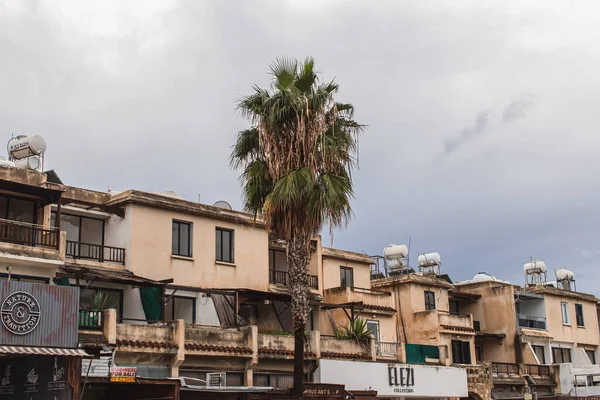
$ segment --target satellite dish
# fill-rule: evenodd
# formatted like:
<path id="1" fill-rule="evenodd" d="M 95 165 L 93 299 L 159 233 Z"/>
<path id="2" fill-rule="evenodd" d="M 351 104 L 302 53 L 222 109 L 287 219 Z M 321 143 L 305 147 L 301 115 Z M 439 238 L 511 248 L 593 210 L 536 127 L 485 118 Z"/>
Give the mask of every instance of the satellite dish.
<path id="1" fill-rule="evenodd" d="M 221 200 L 216 202 L 212 205 L 215 207 L 230 210 L 232 210 L 232 207 L 227 201 Z"/>

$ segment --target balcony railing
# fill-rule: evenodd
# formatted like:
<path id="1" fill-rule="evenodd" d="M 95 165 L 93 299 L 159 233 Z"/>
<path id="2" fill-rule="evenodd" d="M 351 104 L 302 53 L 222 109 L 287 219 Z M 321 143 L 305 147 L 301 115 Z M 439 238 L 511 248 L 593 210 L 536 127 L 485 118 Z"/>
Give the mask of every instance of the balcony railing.
<path id="1" fill-rule="evenodd" d="M 288 271 L 269 270 L 269 279 L 270 283 L 277 284 L 287 285 L 289 277 L 288 276 Z M 318 289 L 318 276 L 314 275 L 308 275 L 308 286 L 311 288 Z"/>
<path id="2" fill-rule="evenodd" d="M 66 256 L 78 259 L 87 259 L 102 262 L 106 261 L 118 263 L 125 265 L 125 249 L 116 247 L 71 241 L 67 240 L 66 247 Z"/>
<path id="3" fill-rule="evenodd" d="M 492 363 L 492 373 L 495 374 L 519 375 L 519 366 L 518 364 L 510 363 Z"/>
<path id="4" fill-rule="evenodd" d="M 55 228 L 46 228 L 41 226 L 13 221 L 0 219 L 0 241 L 5 242 L 30 246 L 35 246 L 53 248 L 59 249 L 59 243 L 60 231 Z"/>
<path id="5" fill-rule="evenodd" d="M 519 327 L 527 328 L 540 329 L 546 330 L 546 318 L 534 316 L 520 314 L 517 315 L 518 323 Z"/>
<path id="6" fill-rule="evenodd" d="M 101 329 L 101 319 L 102 313 L 97 311 L 86 309 L 79 309 L 79 329 Z"/>
<path id="7" fill-rule="evenodd" d="M 377 341 L 376 344 L 376 353 L 377 355 L 388 356 L 395 356 L 397 355 L 397 351 L 401 344 L 400 342 L 385 342 Z"/>
<path id="8" fill-rule="evenodd" d="M 528 364 L 526 366 L 527 374 L 533 376 L 545 377 L 549 378 L 551 377 L 550 368 L 550 367 L 546 365 Z"/>

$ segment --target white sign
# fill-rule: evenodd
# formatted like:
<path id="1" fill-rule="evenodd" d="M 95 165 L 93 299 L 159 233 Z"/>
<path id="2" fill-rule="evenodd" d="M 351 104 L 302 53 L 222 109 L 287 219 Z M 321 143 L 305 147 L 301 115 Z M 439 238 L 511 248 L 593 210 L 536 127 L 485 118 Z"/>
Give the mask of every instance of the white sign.
<path id="1" fill-rule="evenodd" d="M 345 385 L 346 390 L 376 390 L 379 397 L 431 397 L 436 398 L 459 397 L 468 397 L 467 376 L 466 370 L 462 368 L 439 366 L 396 364 L 327 360 L 321 359 L 315 375 L 315 381 L 321 383 L 336 383 Z"/>
<path id="2" fill-rule="evenodd" d="M 38 301 L 31 295 L 25 292 L 15 292 L 6 297 L 1 306 L 1 316 L 2 322 L 6 329 L 14 334 L 23 335 L 30 333 L 36 328 L 40 320 L 40 307 Z"/>

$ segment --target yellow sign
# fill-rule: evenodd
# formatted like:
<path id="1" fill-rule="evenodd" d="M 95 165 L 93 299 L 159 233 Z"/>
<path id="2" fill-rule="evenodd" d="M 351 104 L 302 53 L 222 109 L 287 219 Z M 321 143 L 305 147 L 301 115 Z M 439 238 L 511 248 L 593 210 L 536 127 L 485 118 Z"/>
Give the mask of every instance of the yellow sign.
<path id="1" fill-rule="evenodd" d="M 110 371 L 110 382 L 130 383 L 134 383 L 135 381 L 137 369 L 136 367 L 112 367 Z"/>

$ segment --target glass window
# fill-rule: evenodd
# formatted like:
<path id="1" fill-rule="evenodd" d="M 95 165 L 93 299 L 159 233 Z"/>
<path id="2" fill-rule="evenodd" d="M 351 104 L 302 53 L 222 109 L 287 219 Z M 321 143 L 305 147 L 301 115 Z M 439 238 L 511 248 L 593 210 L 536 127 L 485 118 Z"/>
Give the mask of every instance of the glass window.
<path id="1" fill-rule="evenodd" d="M 192 229 L 192 223 L 188 222 L 180 221 L 173 220 L 172 225 L 172 254 L 180 256 L 191 257 L 192 255 L 191 235 Z"/>
<path id="2" fill-rule="evenodd" d="M 367 329 L 371 331 L 371 333 L 374 337 L 377 342 L 381 340 L 380 339 L 379 322 L 370 320 L 371 321 L 367 321 Z"/>
<path id="3" fill-rule="evenodd" d="M 424 292 L 425 302 L 425 310 L 432 310 L 436 309 L 435 298 L 435 293 L 432 291 L 426 291 Z"/>
<path id="4" fill-rule="evenodd" d="M 452 355 L 453 363 L 458 364 L 471 364 L 470 342 L 456 340 L 452 340 L 451 344 L 452 346 Z"/>
<path id="5" fill-rule="evenodd" d="M 258 374 L 254 374 L 254 386 L 272 387 L 280 389 L 287 389 L 293 386 L 293 375 L 273 374 L 260 374 L 256 373 Z"/>
<path id="6" fill-rule="evenodd" d="M 258 308 L 256 304 L 241 303 L 239 310 L 239 315 L 250 325 L 256 325 L 258 322 Z"/>
<path id="7" fill-rule="evenodd" d="M 576 318 L 577 325 L 583 327 L 584 325 L 583 308 L 581 304 L 575 304 Z"/>
<path id="8" fill-rule="evenodd" d="M 106 304 L 105 303 L 106 308 L 113 308 L 117 310 L 117 317 L 121 316 L 122 312 L 122 299 L 123 293 L 119 290 L 103 288 L 88 288 L 86 289 L 82 287 L 80 290 L 80 306 L 82 309 L 95 310 L 97 305 L 94 304 L 94 300 L 96 293 L 100 292 L 104 293 L 107 297 Z"/>
<path id="9" fill-rule="evenodd" d="M 216 260 L 219 261 L 233 263 L 234 261 L 234 245 L 233 241 L 234 237 L 234 231 L 229 229 L 220 228 L 216 227 Z"/>
<path id="10" fill-rule="evenodd" d="M 596 364 L 596 360 L 595 351 L 593 350 L 585 350 L 586 354 L 588 357 L 591 363 L 592 364 Z"/>
<path id="11" fill-rule="evenodd" d="M 196 305 L 196 298 L 191 298 L 176 296 L 172 296 L 166 304 L 165 311 L 165 319 L 169 321 L 174 320 L 183 319 L 187 323 L 191 324 L 195 323 Z"/>
<path id="12" fill-rule="evenodd" d="M 570 319 L 569 314 L 568 303 L 564 302 L 561 302 L 561 308 L 562 320 L 563 324 L 570 324 Z"/>
<path id="13" fill-rule="evenodd" d="M 539 345 L 532 345 L 532 348 L 540 364 L 546 364 L 545 356 L 544 347 Z"/>
<path id="14" fill-rule="evenodd" d="M 104 222 L 103 220 L 84 217 L 81 217 L 81 236 L 80 241 L 83 243 L 98 245 L 103 245 L 103 238 Z M 61 228 L 62 226 L 62 220 L 61 222 Z"/>
<path id="15" fill-rule="evenodd" d="M 553 361 L 555 364 L 564 363 L 571 363 L 571 354 L 570 349 L 566 348 L 559 348 L 554 347 L 552 350 L 553 357 Z"/>
<path id="16" fill-rule="evenodd" d="M 456 301 L 451 301 L 449 302 L 450 310 L 450 314 L 455 315 L 461 314 L 460 313 L 459 303 Z"/>
<path id="17" fill-rule="evenodd" d="M 270 249 L 269 254 L 269 269 L 279 271 L 287 271 L 287 265 L 286 250 L 280 250 Z"/>
<path id="18" fill-rule="evenodd" d="M 33 200 L 27 200 L 15 198 L 8 198 L 7 218 L 6 219 L 28 223 L 34 223 L 34 212 L 35 208 Z"/>
<path id="19" fill-rule="evenodd" d="M 354 287 L 353 276 L 353 269 L 348 267 L 340 267 L 340 286 L 343 287 Z"/>

